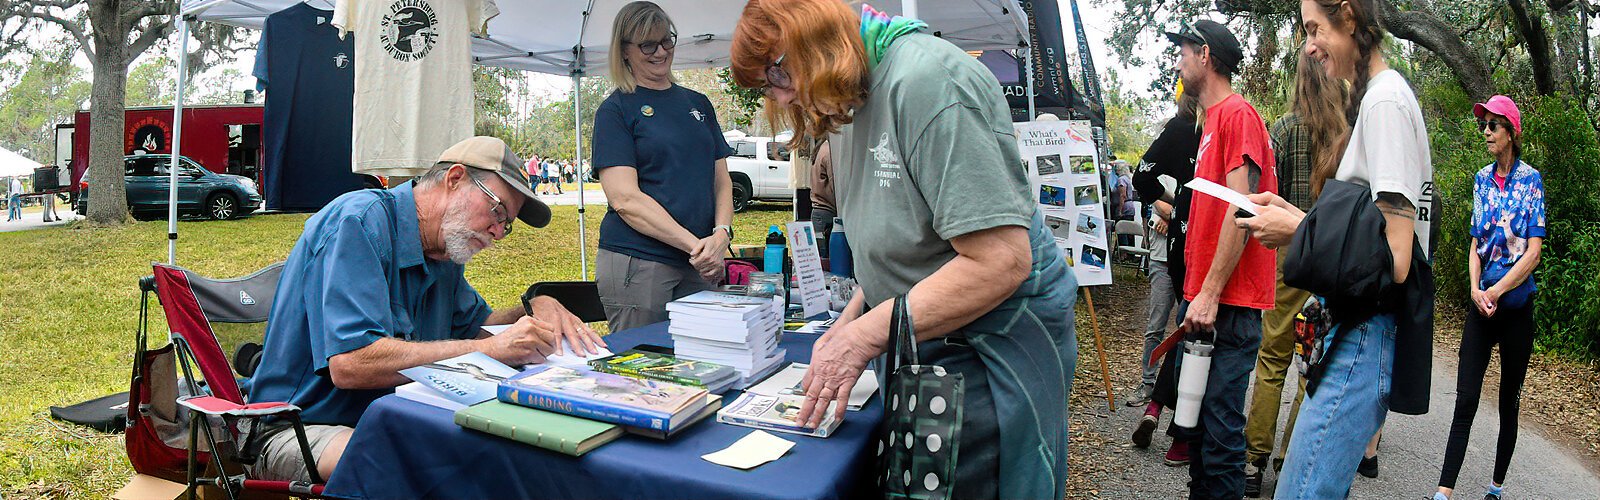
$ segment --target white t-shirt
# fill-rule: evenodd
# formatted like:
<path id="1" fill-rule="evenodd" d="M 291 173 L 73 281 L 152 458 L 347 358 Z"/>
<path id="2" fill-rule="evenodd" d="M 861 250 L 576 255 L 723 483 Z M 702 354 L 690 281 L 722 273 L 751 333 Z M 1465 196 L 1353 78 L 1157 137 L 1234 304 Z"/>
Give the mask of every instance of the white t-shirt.
<path id="1" fill-rule="evenodd" d="M 1433 172 L 1429 142 L 1421 109 L 1413 92 L 1403 77 L 1395 70 L 1387 70 L 1371 77 L 1351 137 L 1334 179 L 1369 186 L 1376 200 L 1380 193 L 1392 193 L 1403 197 L 1416 209 L 1417 219 L 1414 228 L 1425 254 L 1429 256 L 1431 223 L 1436 214 L 1432 213 L 1434 193 Z"/>
<path id="2" fill-rule="evenodd" d="M 493 0 L 337 0 L 332 23 L 341 33 L 354 32 L 356 57 L 352 142 L 352 169 L 357 173 L 391 176 L 415 176 L 425 172 L 446 148 L 472 135 L 474 116 L 471 57 L 471 33 L 484 33 L 487 21 L 499 13 Z"/>

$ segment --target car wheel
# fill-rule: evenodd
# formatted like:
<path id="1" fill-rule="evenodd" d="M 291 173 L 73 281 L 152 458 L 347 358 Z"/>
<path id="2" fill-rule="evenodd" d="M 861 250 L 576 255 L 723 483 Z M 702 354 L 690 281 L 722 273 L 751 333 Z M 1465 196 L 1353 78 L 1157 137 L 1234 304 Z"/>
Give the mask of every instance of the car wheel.
<path id="1" fill-rule="evenodd" d="M 741 212 L 745 210 L 749 207 L 751 200 L 751 188 L 746 181 L 739 180 L 734 180 L 732 188 L 732 200 L 734 212 Z"/>
<path id="2" fill-rule="evenodd" d="M 234 197 L 225 193 L 217 193 L 208 198 L 205 206 L 206 215 L 212 219 L 217 220 L 224 220 L 233 218 L 237 214 L 238 208 L 238 204 Z"/>

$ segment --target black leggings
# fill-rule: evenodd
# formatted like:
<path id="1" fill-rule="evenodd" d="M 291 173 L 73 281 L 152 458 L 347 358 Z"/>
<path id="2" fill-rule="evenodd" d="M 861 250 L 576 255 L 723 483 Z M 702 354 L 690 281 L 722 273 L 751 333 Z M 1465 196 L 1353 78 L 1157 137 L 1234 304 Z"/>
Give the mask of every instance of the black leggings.
<path id="1" fill-rule="evenodd" d="M 1500 344 L 1501 380 L 1499 388 L 1499 440 L 1497 444 L 1493 480 L 1496 484 L 1503 484 L 1517 439 L 1520 391 L 1526 375 L 1534 341 L 1533 307 L 1531 303 L 1520 309 L 1500 309 L 1493 318 L 1485 318 L 1474 308 L 1467 317 L 1460 347 L 1456 402 L 1439 483 L 1441 487 L 1454 488 L 1464 456 L 1474 417 L 1479 405 L 1483 381 L 1493 345 Z"/>

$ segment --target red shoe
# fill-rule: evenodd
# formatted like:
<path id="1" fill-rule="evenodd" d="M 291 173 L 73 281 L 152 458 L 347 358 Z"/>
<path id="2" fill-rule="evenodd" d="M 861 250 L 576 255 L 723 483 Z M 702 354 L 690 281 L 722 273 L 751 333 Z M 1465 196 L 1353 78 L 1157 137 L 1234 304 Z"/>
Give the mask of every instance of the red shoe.
<path id="1" fill-rule="evenodd" d="M 1135 445 L 1140 448 L 1147 448 L 1151 441 L 1151 437 L 1158 424 L 1159 419 L 1161 412 L 1161 404 L 1154 402 L 1150 402 L 1147 406 L 1145 413 L 1142 417 L 1132 436 L 1132 440 Z"/>
<path id="2" fill-rule="evenodd" d="M 1188 442 L 1179 441 L 1175 441 L 1168 450 L 1165 455 L 1165 464 L 1172 467 L 1180 467 L 1190 465 L 1190 447 Z"/>

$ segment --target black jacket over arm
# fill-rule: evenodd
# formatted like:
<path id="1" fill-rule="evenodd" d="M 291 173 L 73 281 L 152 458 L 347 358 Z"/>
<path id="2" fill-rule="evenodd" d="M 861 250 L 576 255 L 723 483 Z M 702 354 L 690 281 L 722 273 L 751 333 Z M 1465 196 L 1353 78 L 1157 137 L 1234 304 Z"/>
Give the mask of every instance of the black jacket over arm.
<path id="1" fill-rule="evenodd" d="M 1431 383 L 1432 339 L 1434 329 L 1435 284 L 1430 261 L 1414 235 L 1409 277 L 1405 283 L 1394 283 L 1392 256 L 1385 233 L 1386 223 L 1366 186 L 1328 179 L 1316 204 L 1296 231 L 1284 263 L 1284 282 L 1289 286 L 1309 291 L 1324 298 L 1340 330 L 1356 326 L 1377 314 L 1395 314 L 1397 326 L 1389 410 L 1404 414 L 1420 415 L 1427 413 Z"/>

